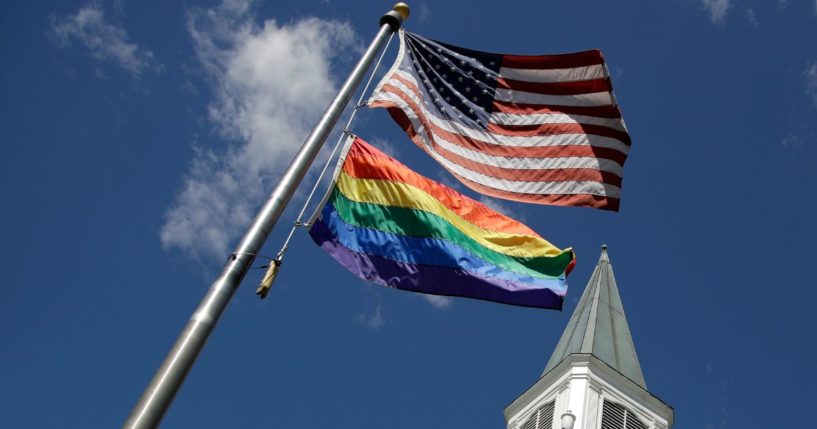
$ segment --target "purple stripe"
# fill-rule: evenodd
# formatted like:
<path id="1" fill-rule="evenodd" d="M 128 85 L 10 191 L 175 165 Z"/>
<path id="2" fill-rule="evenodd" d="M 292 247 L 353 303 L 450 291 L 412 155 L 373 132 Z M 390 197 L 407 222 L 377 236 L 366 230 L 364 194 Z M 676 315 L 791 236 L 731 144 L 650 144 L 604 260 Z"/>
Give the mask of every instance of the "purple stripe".
<path id="1" fill-rule="evenodd" d="M 309 231 L 312 239 L 333 257 L 339 263 L 358 277 L 389 287 L 430 294 L 466 297 L 520 306 L 555 309 L 561 310 L 563 298 L 549 289 L 531 289 L 505 280 L 486 277 L 477 277 L 467 271 L 439 266 L 412 264 L 396 261 L 373 255 L 352 251 L 338 242 L 322 220 L 317 220 Z"/>

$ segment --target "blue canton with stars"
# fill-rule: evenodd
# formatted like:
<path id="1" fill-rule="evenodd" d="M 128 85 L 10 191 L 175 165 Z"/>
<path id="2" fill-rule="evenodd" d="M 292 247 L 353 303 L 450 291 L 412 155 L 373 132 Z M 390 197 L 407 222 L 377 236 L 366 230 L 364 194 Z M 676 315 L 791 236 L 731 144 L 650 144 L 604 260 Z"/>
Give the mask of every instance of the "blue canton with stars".
<path id="1" fill-rule="evenodd" d="M 502 60 L 502 55 L 475 51 L 442 43 L 408 32 L 404 32 L 405 47 L 407 55 L 399 66 L 400 71 L 413 75 L 420 85 L 426 108 L 442 118 L 468 123 L 473 127 L 484 128 L 488 123 L 492 109 L 498 75 Z"/>

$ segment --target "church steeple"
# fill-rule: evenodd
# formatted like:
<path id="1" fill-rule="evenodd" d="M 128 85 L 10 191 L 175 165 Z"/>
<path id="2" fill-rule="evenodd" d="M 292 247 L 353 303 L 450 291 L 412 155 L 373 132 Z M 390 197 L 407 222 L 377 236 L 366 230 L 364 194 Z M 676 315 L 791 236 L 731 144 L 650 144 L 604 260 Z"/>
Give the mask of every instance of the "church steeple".
<path id="1" fill-rule="evenodd" d="M 667 429 L 673 425 L 674 413 L 671 407 L 646 390 L 646 386 L 626 319 L 607 251 L 604 245 L 598 263 L 540 379 L 505 409 L 505 417 L 509 429 L 559 429 L 566 427 L 577 429 Z"/>
<path id="2" fill-rule="evenodd" d="M 623 308 L 607 251 L 608 246 L 604 245 L 598 263 L 564 332 L 544 370 L 543 375 L 554 368 L 569 355 L 575 353 L 592 354 L 611 367 L 646 390 L 645 383 Z"/>

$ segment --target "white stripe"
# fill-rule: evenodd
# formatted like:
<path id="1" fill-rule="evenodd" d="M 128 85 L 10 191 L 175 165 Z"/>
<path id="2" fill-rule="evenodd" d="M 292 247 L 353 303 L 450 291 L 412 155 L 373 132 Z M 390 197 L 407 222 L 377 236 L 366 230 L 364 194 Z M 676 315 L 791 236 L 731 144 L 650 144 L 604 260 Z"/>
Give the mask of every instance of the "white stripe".
<path id="1" fill-rule="evenodd" d="M 572 145 L 576 145 L 609 148 L 614 149 L 625 154 L 629 152 L 629 146 L 616 139 L 603 136 L 583 134 L 568 134 L 533 136 L 510 136 L 491 133 L 481 129 L 473 129 L 460 122 L 447 120 L 434 115 L 426 109 L 424 104 L 414 91 L 401 82 L 392 79 L 389 83 L 398 89 L 422 109 L 422 113 L 430 122 L 446 131 L 484 142 L 509 147 L 550 147 Z M 410 110 L 409 106 L 398 96 L 391 93 L 381 91 L 376 93 L 371 97 L 370 101 L 382 100 L 397 104 L 403 110 Z M 412 77 L 400 71 L 399 75 L 407 80 L 414 81 Z"/>
<path id="2" fill-rule="evenodd" d="M 530 82 L 539 82 L 543 83 L 558 82 L 565 82 L 598 79 L 606 77 L 604 69 L 602 64 L 579 67 L 559 69 L 549 69 L 545 70 L 535 69 L 510 68 L 502 67 L 499 71 L 499 75 L 507 79 Z"/>
<path id="3" fill-rule="evenodd" d="M 405 53 L 405 38 L 403 30 L 401 28 L 398 32 L 399 40 L 400 40 L 398 53 L 395 61 L 387 73 L 383 77 L 378 84 L 367 101 L 370 104 L 375 100 L 378 94 L 382 92 L 382 87 L 385 85 L 390 83 L 389 81 L 394 73 L 398 73 L 400 64 L 401 64 Z M 416 86 L 416 82 L 413 78 L 412 80 Z"/>
<path id="4" fill-rule="evenodd" d="M 535 182 L 510 180 L 497 178 L 473 171 L 462 166 L 451 162 L 436 152 L 432 148 L 426 147 L 429 154 L 438 162 L 450 171 L 471 181 L 484 186 L 504 191 L 529 194 L 540 194 L 544 195 L 553 194 L 571 195 L 580 194 L 588 194 L 598 196 L 616 198 L 620 198 L 620 188 L 605 183 L 586 181 Z"/>
<path id="5" fill-rule="evenodd" d="M 527 104 L 545 105 L 568 106 L 580 106 L 587 107 L 612 105 L 613 101 L 609 92 L 601 92 L 572 95 L 557 95 L 541 94 L 515 90 L 497 88 L 495 95 L 495 99 L 508 102 Z"/>
<path id="6" fill-rule="evenodd" d="M 512 169 L 533 170 L 574 169 L 578 168 L 598 170 L 611 173 L 622 177 L 622 166 L 616 162 L 608 159 L 592 157 L 564 157 L 544 158 L 510 157 L 496 156 L 465 148 L 449 141 L 434 133 L 435 142 L 444 149 L 469 160 L 489 166 Z"/>
<path id="7" fill-rule="evenodd" d="M 627 131 L 623 125 L 621 118 L 608 118 L 589 116 L 558 113 L 526 114 L 514 114 L 502 112 L 496 112 L 491 115 L 490 121 L 497 124 L 506 125 L 528 125 L 551 124 L 574 124 L 599 125 L 614 129 L 618 131 Z"/>
<path id="8" fill-rule="evenodd" d="M 469 169 L 446 159 L 434 150 L 433 145 L 429 142 L 422 123 L 413 111 L 397 95 L 386 93 L 376 95 L 383 101 L 392 102 L 399 106 L 405 113 L 424 145 L 424 149 L 438 162 L 445 168 L 454 173 L 471 181 L 487 187 L 510 192 L 547 195 L 552 194 L 562 194 L 566 195 L 583 194 L 620 198 L 620 188 L 604 183 L 584 181 L 541 182 L 517 181 L 492 177 Z"/>

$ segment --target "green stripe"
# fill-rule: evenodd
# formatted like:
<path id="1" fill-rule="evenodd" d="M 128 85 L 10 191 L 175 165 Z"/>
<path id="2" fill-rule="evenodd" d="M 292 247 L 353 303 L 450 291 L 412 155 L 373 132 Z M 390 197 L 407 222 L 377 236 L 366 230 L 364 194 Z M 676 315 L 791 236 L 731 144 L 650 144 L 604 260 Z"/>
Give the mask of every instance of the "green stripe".
<path id="1" fill-rule="evenodd" d="M 516 257 L 497 252 L 483 246 L 436 214 L 414 209 L 352 201 L 336 188 L 330 200 L 344 222 L 355 226 L 380 230 L 386 232 L 407 236 L 443 239 L 456 244 L 483 259 L 506 270 L 541 278 L 556 278 L 564 274 L 565 269 L 573 257 L 570 251 L 555 257 Z"/>

